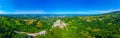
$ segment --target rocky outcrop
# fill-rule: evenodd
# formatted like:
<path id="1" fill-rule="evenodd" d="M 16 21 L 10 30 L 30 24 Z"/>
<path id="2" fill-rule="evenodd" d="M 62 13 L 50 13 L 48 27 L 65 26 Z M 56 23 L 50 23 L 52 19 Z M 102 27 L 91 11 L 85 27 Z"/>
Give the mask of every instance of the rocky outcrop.
<path id="1" fill-rule="evenodd" d="M 52 27 L 64 28 L 66 25 L 66 23 L 62 22 L 64 21 L 58 20 L 55 22 L 54 23 Z"/>

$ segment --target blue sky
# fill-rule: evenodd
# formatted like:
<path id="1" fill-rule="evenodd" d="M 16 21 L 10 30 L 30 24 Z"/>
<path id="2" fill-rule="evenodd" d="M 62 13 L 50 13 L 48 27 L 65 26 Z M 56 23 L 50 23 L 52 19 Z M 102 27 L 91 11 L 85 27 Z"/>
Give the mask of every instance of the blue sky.
<path id="1" fill-rule="evenodd" d="M 117 11 L 120 10 L 120 0 L 0 0 L 0 14 L 98 14 L 105 13 L 113 11 Z"/>

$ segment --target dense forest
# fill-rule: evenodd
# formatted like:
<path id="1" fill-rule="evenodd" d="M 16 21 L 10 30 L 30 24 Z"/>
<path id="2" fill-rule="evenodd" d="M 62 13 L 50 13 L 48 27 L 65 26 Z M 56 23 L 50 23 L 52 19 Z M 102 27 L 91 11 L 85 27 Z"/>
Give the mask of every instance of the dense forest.
<path id="1" fill-rule="evenodd" d="M 0 38 L 120 38 L 120 11 L 116 11 L 116 12 L 107 13 L 103 14 L 92 15 L 86 16 L 59 16 L 61 17 L 57 16 L 59 17 L 55 16 L 49 16 L 33 17 L 35 16 L 31 17 L 33 16 L 27 17 L 18 17 L 20 16 L 16 17 L 10 16 L 0 15 Z M 52 27 L 57 20 L 59 20 L 65 23 L 66 24 L 65 28 L 63 25 L 63 28 L 57 28 L 60 26 L 56 27 Z M 30 33 L 32 34 L 36 34 L 36 36 L 32 35 L 34 36 L 30 35 Z M 38 34 L 36 33 L 41 32 Z"/>

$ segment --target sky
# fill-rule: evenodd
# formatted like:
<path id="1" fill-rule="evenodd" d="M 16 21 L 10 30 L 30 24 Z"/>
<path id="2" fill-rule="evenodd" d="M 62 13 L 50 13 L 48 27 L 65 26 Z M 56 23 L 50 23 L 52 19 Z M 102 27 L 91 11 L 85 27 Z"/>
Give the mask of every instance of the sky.
<path id="1" fill-rule="evenodd" d="M 120 9 L 120 0 L 0 0 L 0 14 L 99 14 L 106 13 L 114 11 L 119 11 Z"/>

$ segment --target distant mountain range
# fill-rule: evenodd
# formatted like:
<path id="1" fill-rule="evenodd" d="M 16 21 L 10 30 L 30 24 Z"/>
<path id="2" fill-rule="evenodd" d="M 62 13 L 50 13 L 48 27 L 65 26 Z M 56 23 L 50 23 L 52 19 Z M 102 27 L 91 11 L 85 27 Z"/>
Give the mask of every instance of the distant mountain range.
<path id="1" fill-rule="evenodd" d="M 4 16 L 11 17 L 38 17 L 45 16 L 49 17 L 54 16 L 93 16 L 100 15 L 113 14 L 120 14 L 120 11 L 115 11 L 113 12 L 101 14 L 0 14 L 0 16 Z"/>

